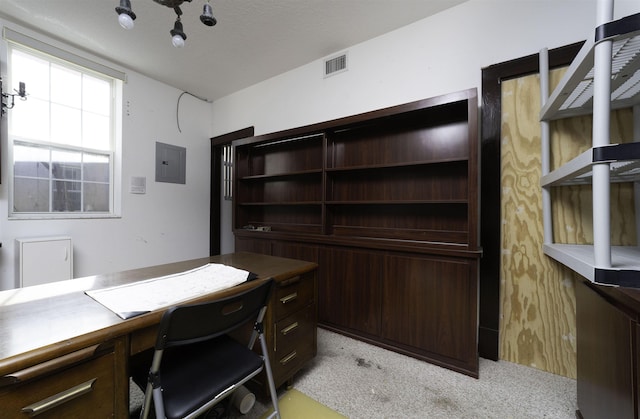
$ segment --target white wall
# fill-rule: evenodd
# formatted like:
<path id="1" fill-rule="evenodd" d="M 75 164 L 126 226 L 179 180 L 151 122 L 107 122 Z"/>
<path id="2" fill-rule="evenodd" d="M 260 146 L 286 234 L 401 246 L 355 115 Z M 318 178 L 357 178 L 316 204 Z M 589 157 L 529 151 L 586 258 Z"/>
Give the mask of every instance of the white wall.
<path id="1" fill-rule="evenodd" d="M 181 91 L 122 68 L 127 74 L 127 82 L 124 86 L 123 149 L 122 174 L 122 217 L 114 219 L 60 220 L 8 220 L 8 187 L 11 165 L 7 158 L 7 136 L 6 117 L 2 118 L 2 182 L 0 189 L 0 289 L 14 288 L 15 266 L 14 238 L 59 235 L 72 236 L 74 247 L 74 272 L 76 277 L 112 272 L 205 256 L 209 254 L 210 157 L 211 105 L 187 95 L 180 100 L 180 134 L 176 121 L 176 104 Z M 186 147 L 187 170 L 185 185 L 155 182 L 155 141 Z M 147 181 L 147 193 L 142 195 L 128 193 L 131 176 L 145 176 Z M 6 75 L 5 45 L 1 45 L 2 76 Z M 87 55 L 48 39 L 51 43 L 83 56 Z M 1 25 L 8 25 L 17 30 L 43 38 L 36 34 L 0 21 Z"/>
<path id="2" fill-rule="evenodd" d="M 124 93 L 130 114 L 123 118 L 123 177 L 122 218 L 99 220 L 53 220 L 23 221 L 7 219 L 8 172 L 6 120 L 2 119 L 2 181 L 0 191 L 0 289 L 14 287 L 14 238 L 50 235 L 70 235 L 75 242 L 75 276 L 87 276 L 208 255 L 209 219 L 210 137 L 254 125 L 256 135 L 332 119 L 474 87 L 480 88 L 482 67 L 538 52 L 543 47 L 552 48 L 583 40 L 591 35 L 595 17 L 595 0 L 472 0 L 457 7 L 369 41 L 349 48 L 349 71 L 340 75 L 322 79 L 321 59 L 238 92 L 209 105 L 187 95 L 181 100 L 180 125 L 183 133 L 178 132 L 175 115 L 176 103 L 180 91 L 130 71 Z M 155 141 L 187 147 L 187 185 L 154 183 Z M 147 195 L 128 194 L 130 176 L 147 176 Z M 633 0 L 618 0 L 615 15 L 619 17 L 640 11 L 640 2 Z M 233 249 L 233 239 L 228 232 L 221 247 L 226 251 Z M 2 55 L 1 75 L 6 75 L 5 60 Z M 82 55 L 87 55 L 51 41 L 52 43 Z M 230 212 L 226 210 L 227 218 L 223 222 L 230 225 Z M 0 43 L 0 55 L 6 48 Z"/>
<path id="3" fill-rule="evenodd" d="M 544 47 L 553 48 L 585 40 L 592 35 L 596 19 L 595 0 L 471 0 L 456 7 L 348 49 L 348 71 L 325 79 L 322 76 L 322 60 L 318 60 L 228 96 L 214 103 L 213 124 L 214 136 L 253 125 L 257 135 L 333 119 L 475 87 L 481 92 L 481 68 L 539 52 Z M 632 0 L 617 0 L 614 14 L 616 18 L 640 12 L 640 2 Z M 226 243 L 233 243 L 233 237 L 225 236 Z"/>

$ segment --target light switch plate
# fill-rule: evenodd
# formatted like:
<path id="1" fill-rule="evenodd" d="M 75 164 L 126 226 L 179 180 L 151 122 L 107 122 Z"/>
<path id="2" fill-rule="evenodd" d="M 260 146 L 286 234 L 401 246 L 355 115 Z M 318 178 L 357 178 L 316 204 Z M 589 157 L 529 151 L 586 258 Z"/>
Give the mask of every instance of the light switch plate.
<path id="1" fill-rule="evenodd" d="M 131 177 L 130 184 L 130 193 L 135 194 L 145 194 L 146 192 L 146 177 Z"/>

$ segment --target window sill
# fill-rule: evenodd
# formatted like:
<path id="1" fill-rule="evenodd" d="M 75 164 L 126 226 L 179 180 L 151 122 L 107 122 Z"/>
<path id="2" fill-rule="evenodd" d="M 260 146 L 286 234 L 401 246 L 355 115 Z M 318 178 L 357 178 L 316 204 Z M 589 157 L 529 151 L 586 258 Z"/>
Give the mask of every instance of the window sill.
<path id="1" fill-rule="evenodd" d="M 18 220 L 62 220 L 85 219 L 117 219 L 122 218 L 122 215 L 118 214 L 97 213 L 93 214 L 77 214 L 63 213 L 59 214 L 51 213 L 45 213 L 41 214 L 33 213 L 26 214 L 11 214 L 7 217 L 9 221 Z"/>

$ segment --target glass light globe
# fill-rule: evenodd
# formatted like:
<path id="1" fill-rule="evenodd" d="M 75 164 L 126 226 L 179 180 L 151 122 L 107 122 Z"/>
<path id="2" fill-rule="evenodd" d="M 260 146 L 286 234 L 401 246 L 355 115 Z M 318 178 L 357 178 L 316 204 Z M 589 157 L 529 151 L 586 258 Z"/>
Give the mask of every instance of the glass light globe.
<path id="1" fill-rule="evenodd" d="M 184 46 L 185 42 L 185 40 L 179 35 L 174 35 L 172 38 L 172 42 L 173 46 L 177 48 L 181 48 Z"/>
<path id="2" fill-rule="evenodd" d="M 121 26 L 125 29 L 129 30 L 133 28 L 134 26 L 134 22 L 132 18 L 127 14 L 125 13 L 120 13 L 118 17 L 118 21 Z"/>

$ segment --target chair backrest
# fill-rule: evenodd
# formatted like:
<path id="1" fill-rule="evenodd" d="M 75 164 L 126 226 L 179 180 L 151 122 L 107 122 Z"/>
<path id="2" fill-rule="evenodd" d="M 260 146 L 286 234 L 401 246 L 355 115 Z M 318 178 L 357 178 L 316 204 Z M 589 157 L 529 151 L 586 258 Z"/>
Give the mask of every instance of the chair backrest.
<path id="1" fill-rule="evenodd" d="M 274 283 L 272 279 L 260 282 L 254 287 L 231 296 L 208 302 L 174 307 L 167 310 L 164 314 L 161 321 L 155 349 L 163 349 L 168 347 L 194 343 L 217 337 L 230 332 L 242 326 L 251 320 L 255 321 L 261 309 L 266 306 Z"/>

